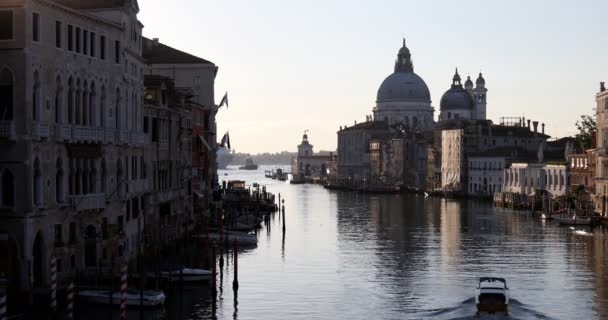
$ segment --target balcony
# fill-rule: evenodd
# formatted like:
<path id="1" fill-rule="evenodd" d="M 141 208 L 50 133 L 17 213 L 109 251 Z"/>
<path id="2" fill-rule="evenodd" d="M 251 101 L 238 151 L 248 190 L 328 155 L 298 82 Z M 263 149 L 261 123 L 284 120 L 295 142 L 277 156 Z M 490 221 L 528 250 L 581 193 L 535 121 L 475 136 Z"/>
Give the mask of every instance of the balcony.
<path id="1" fill-rule="evenodd" d="M 98 142 L 102 141 L 103 129 L 94 127 L 84 126 L 74 126 L 72 132 L 72 139 L 79 142 Z"/>
<path id="2" fill-rule="evenodd" d="M 137 180 L 133 181 L 130 181 L 129 184 L 129 192 L 134 193 L 145 193 L 147 190 L 147 180 Z"/>
<path id="3" fill-rule="evenodd" d="M 112 144 L 115 142 L 116 138 L 115 136 L 116 132 L 114 129 L 106 128 L 105 131 L 105 137 L 104 142 L 107 144 Z"/>
<path id="4" fill-rule="evenodd" d="M 10 120 L 4 120 L 0 121 L 0 138 L 16 139 L 15 138 L 16 135 L 15 130 L 15 126 L 14 121 Z"/>
<path id="5" fill-rule="evenodd" d="M 71 140 L 72 133 L 72 129 L 70 125 L 56 125 L 55 130 L 56 139 L 59 140 L 63 140 L 67 141 Z"/>
<path id="6" fill-rule="evenodd" d="M 98 193 L 96 194 L 72 195 L 68 196 L 68 202 L 71 209 L 78 211 L 84 210 L 103 209 L 106 207 L 106 197 L 105 193 Z"/>
<path id="7" fill-rule="evenodd" d="M 120 144 L 129 144 L 130 140 L 130 138 L 129 131 L 124 130 L 120 130 L 122 131 L 119 131 L 118 142 Z"/>
<path id="8" fill-rule="evenodd" d="M 160 203 L 167 202 L 173 200 L 177 200 L 179 197 L 179 192 L 176 190 L 167 190 L 165 191 L 158 191 L 155 196 L 156 203 Z"/>
<path id="9" fill-rule="evenodd" d="M 133 132 L 132 134 L 132 138 L 131 140 L 132 144 L 139 146 L 141 146 L 145 144 L 145 134 L 140 132 Z"/>
<path id="10" fill-rule="evenodd" d="M 33 122 L 32 127 L 32 133 L 33 137 L 38 138 L 48 138 L 50 134 L 49 124 L 46 124 L 38 122 Z"/>

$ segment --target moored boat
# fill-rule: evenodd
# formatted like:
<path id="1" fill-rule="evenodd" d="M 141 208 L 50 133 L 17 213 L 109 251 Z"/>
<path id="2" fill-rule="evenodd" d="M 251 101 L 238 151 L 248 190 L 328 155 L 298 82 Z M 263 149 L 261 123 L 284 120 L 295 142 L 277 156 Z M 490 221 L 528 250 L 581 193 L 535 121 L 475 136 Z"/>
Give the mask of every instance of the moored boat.
<path id="1" fill-rule="evenodd" d="M 181 277 L 184 282 L 196 282 L 209 280 L 214 275 L 211 271 L 203 269 L 187 268 L 182 268 L 180 276 L 180 269 L 173 270 L 169 271 L 164 271 L 160 273 L 160 276 L 172 282 L 179 281 Z M 153 277 L 156 275 L 153 273 L 148 273 L 147 276 L 149 277 Z"/>
<path id="2" fill-rule="evenodd" d="M 492 313 L 501 312 L 508 313 L 509 294 L 509 290 L 507 286 L 505 278 L 489 277 L 480 277 L 476 290 L 475 299 L 478 313 L 483 312 Z"/>
<path id="3" fill-rule="evenodd" d="M 582 217 L 575 215 L 574 215 L 570 217 L 567 216 L 563 217 L 554 217 L 554 219 L 560 223 L 562 225 L 590 225 L 591 223 L 591 218 L 589 217 Z"/>
<path id="4" fill-rule="evenodd" d="M 241 245 L 257 245 L 258 240 L 256 235 L 243 232 L 233 231 L 224 231 L 222 234 L 215 232 L 207 234 L 197 235 L 196 238 L 204 239 L 208 236 L 210 240 L 223 240 L 231 242 L 235 240 Z"/>
<path id="5" fill-rule="evenodd" d="M 165 294 L 161 291 L 144 290 L 143 295 L 143 305 L 141 300 L 140 291 L 136 289 L 128 288 L 126 295 L 126 302 L 128 306 L 132 306 L 155 307 L 163 304 L 166 298 Z M 112 292 L 110 297 L 110 291 L 106 290 L 83 290 L 78 293 L 78 297 L 82 301 L 99 304 L 106 304 L 119 305 L 121 301 L 121 292 Z"/>

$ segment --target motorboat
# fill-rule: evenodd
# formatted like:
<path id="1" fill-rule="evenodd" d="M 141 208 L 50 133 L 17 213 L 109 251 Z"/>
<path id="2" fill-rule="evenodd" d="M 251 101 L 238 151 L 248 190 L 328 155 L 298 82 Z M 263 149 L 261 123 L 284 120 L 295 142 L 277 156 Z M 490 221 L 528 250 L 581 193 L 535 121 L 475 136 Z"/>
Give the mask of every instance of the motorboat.
<path id="1" fill-rule="evenodd" d="M 132 306 L 155 307 L 163 304 L 166 298 L 165 293 L 161 291 L 143 290 L 143 304 L 141 304 L 141 291 L 133 288 L 128 288 L 126 294 L 126 300 L 127 306 Z M 83 301 L 99 304 L 114 305 L 120 305 L 121 301 L 121 292 L 105 290 L 85 290 L 78 292 L 78 297 Z M 110 299 L 110 294 L 111 296 L 111 302 Z"/>
<path id="2" fill-rule="evenodd" d="M 591 218 L 589 217 L 582 217 L 575 215 L 571 216 L 559 217 L 554 217 L 554 219 L 562 225 L 590 225 L 591 223 Z"/>
<path id="3" fill-rule="evenodd" d="M 160 276 L 165 279 L 169 281 L 174 282 L 180 281 L 180 276 L 183 282 L 196 282 L 209 280 L 214 275 L 211 271 L 203 269 L 187 268 L 182 268 L 169 271 L 164 271 L 160 272 Z M 154 273 L 146 273 L 147 277 L 154 277 L 157 275 Z"/>
<path id="4" fill-rule="evenodd" d="M 256 170 L 258 169 L 258 165 L 254 163 L 252 158 L 247 158 L 246 161 L 245 166 L 243 166 L 239 167 L 239 170 Z"/>
<path id="5" fill-rule="evenodd" d="M 256 235 L 244 232 L 234 231 L 230 231 L 226 230 L 221 233 L 215 232 L 194 236 L 197 238 L 204 239 L 208 236 L 209 240 L 223 241 L 227 241 L 229 242 L 238 241 L 239 245 L 257 245 L 258 240 Z"/>
<path id="6" fill-rule="evenodd" d="M 480 277 L 476 290 L 475 299 L 478 313 L 484 312 L 489 313 L 494 313 L 499 312 L 504 313 L 508 313 L 509 294 L 509 290 L 507 286 L 505 278 L 489 277 Z"/>

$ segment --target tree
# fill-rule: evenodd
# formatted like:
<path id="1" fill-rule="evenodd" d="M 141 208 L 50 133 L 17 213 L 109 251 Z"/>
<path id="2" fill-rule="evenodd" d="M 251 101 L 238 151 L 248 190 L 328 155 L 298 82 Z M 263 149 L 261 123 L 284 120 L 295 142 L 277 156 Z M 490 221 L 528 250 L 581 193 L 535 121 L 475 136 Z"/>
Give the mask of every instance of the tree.
<path id="1" fill-rule="evenodd" d="M 589 149 L 592 145 L 592 136 L 597 130 L 597 125 L 594 117 L 587 115 L 581 115 L 581 119 L 576 122 L 576 126 L 579 132 L 575 136 L 576 138 L 584 149 Z"/>

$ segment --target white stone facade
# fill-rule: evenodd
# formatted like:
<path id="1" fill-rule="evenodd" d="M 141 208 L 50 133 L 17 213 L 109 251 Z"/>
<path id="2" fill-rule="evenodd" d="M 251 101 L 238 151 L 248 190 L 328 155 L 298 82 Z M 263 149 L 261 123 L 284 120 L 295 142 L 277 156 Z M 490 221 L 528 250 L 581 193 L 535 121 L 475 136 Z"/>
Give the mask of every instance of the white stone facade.
<path id="1" fill-rule="evenodd" d="M 468 158 L 468 181 L 467 188 L 469 194 L 483 196 L 492 196 L 496 192 L 502 192 L 504 175 L 503 171 L 507 162 L 506 157 L 476 157 L 472 156 Z"/>
<path id="2" fill-rule="evenodd" d="M 513 163 L 510 167 L 505 169 L 503 178 L 504 184 L 503 188 L 504 192 L 515 193 L 529 195 L 533 195 L 538 191 L 546 191 L 546 195 L 552 197 L 566 196 L 568 192 L 569 180 L 568 167 L 564 164 L 525 163 Z"/>

